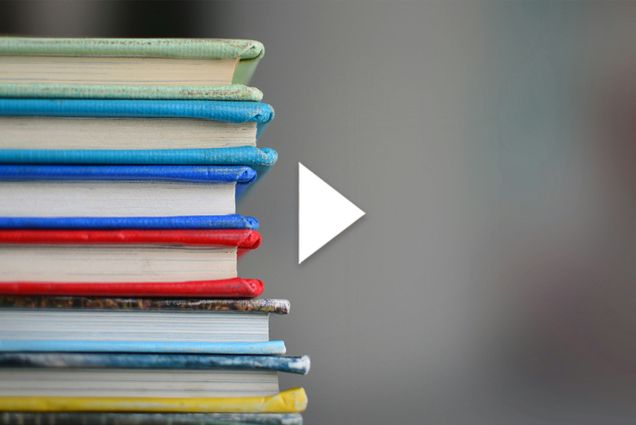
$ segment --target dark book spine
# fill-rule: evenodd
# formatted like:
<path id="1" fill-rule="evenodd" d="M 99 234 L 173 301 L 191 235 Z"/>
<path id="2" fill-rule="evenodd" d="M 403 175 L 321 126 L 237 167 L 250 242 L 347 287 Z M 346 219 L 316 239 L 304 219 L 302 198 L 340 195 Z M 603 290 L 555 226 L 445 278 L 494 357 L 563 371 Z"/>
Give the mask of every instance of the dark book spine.
<path id="1" fill-rule="evenodd" d="M 106 368 L 129 369 L 222 369 L 245 370 L 265 370 L 301 374 L 308 373 L 310 366 L 310 358 L 305 356 L 222 355 L 176 354 L 134 354 L 112 353 L 0 353 L 0 367 L 51 368 Z"/>

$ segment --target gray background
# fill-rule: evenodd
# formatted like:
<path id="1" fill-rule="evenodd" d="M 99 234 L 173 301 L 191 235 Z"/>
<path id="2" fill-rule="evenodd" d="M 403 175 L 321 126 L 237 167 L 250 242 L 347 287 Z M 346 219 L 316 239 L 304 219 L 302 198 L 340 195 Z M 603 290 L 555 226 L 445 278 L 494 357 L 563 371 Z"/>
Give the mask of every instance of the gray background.
<path id="1" fill-rule="evenodd" d="M 612 23 L 615 16 L 581 5 L 560 3 L 402 2 L 65 2 L 0 2 L 0 31 L 17 34 L 84 36 L 170 36 L 252 38 L 263 41 L 268 50 L 253 80 L 278 113 L 259 143 L 279 150 L 280 162 L 240 206 L 240 211 L 260 218 L 264 244 L 241 263 L 241 275 L 262 277 L 267 284 L 267 296 L 291 299 L 292 315 L 272 319 L 273 337 L 285 340 L 290 354 L 310 354 L 313 368 L 307 377 L 283 376 L 283 386 L 304 386 L 310 396 L 307 424 L 466 423 L 568 423 L 571 419 L 621 423 L 616 406 L 609 411 L 590 407 L 597 397 L 579 398 L 580 384 L 556 385 L 552 374 L 534 373 L 540 356 L 529 356 L 526 341 L 533 340 L 536 318 L 552 317 L 544 310 L 533 311 L 525 293 L 542 279 L 543 260 L 525 263 L 529 253 L 544 253 L 546 258 L 562 258 L 554 246 L 581 246 L 581 229 L 590 229 L 587 216 L 572 221 L 572 211 L 591 211 L 599 200 L 580 188 L 589 174 L 574 166 L 568 126 L 569 91 L 577 79 L 570 71 L 590 59 L 580 33 Z M 303 264 L 297 265 L 297 164 L 299 160 L 368 213 L 364 218 Z M 536 241 L 537 234 L 554 235 L 572 227 L 562 238 Z M 556 358 L 550 347 L 537 352 Z"/>

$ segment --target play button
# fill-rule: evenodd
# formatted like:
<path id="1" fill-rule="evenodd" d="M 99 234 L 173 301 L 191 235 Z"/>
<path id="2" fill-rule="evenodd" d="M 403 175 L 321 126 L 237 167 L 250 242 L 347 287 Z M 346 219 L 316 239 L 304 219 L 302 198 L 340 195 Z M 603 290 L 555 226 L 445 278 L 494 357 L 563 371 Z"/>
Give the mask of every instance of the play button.
<path id="1" fill-rule="evenodd" d="M 306 259 L 355 222 L 366 213 L 363 211 L 299 162 L 298 170 L 299 174 L 299 231 L 298 264 L 302 263 Z"/>

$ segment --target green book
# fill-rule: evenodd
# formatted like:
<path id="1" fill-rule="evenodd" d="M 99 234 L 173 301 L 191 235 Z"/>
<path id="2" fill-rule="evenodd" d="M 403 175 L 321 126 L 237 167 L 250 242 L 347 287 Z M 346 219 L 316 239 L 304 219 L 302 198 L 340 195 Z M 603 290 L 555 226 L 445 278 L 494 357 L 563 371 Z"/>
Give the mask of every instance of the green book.
<path id="1" fill-rule="evenodd" d="M 260 100 L 262 96 L 260 90 L 246 86 L 264 53 L 264 47 L 260 42 L 248 40 L 209 39 L 43 38 L 0 37 L 0 96 L 39 98 L 168 99 Z"/>

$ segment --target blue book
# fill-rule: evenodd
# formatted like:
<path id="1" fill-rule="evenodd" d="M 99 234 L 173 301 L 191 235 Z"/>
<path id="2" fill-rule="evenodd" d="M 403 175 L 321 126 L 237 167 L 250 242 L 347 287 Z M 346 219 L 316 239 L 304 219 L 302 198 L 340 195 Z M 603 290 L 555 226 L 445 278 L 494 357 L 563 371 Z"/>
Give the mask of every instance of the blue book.
<path id="1" fill-rule="evenodd" d="M 59 217 L 80 217 L 86 220 L 97 217 L 108 217 L 111 222 L 109 226 L 121 224 L 122 217 L 137 217 L 132 222 L 128 222 L 126 228 L 149 217 L 165 226 L 171 221 L 175 225 L 175 217 L 210 216 L 236 214 L 236 201 L 255 180 L 257 173 L 251 168 L 243 166 L 192 166 L 176 165 L 170 166 L 148 165 L 52 165 L 0 164 L 0 215 L 6 223 L 18 218 L 31 221 L 35 218 L 47 218 L 57 226 L 66 225 L 66 221 L 59 222 Z"/>
<path id="2" fill-rule="evenodd" d="M 177 369 L 200 370 L 215 369 L 240 370 L 262 370 L 291 373 L 304 375 L 308 373 L 310 366 L 309 356 L 217 355 L 191 354 L 146 354 L 132 353 L 128 354 L 116 353 L 66 353 L 62 352 L 44 353 L 11 352 L 9 353 L 0 353 L 0 367 L 9 368 L 25 367 L 34 368 L 102 368 L 129 369 Z"/>
<path id="3" fill-rule="evenodd" d="M 289 314 L 289 304 L 288 300 L 263 299 L 241 300 L 221 300 L 202 298 L 138 298 L 4 296 L 0 300 L 0 352 L 155 353 L 194 354 L 271 355 L 285 354 L 285 343 L 279 340 L 269 341 L 269 314 Z M 188 358 L 175 358 L 171 360 L 165 358 L 145 361 L 157 364 L 169 362 L 187 364 Z M 111 358 L 99 360 L 121 362 L 127 360 Z M 199 360 L 199 365 L 204 365 L 207 360 Z"/>
<path id="4" fill-rule="evenodd" d="M 3 135 L 0 145 L 0 163 L 120 164 L 191 165 L 246 165 L 256 169 L 261 174 L 276 162 L 277 154 L 273 149 L 256 147 L 256 140 L 274 116 L 272 107 L 262 102 L 162 100 L 21 99 L 0 98 L 0 131 Z"/>

